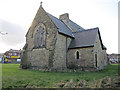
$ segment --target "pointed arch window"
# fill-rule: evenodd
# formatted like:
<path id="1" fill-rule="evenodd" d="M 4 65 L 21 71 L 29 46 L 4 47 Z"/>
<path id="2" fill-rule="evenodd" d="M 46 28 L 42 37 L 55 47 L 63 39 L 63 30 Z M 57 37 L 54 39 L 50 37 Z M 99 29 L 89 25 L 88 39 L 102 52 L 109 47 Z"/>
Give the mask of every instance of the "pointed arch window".
<path id="1" fill-rule="evenodd" d="M 42 43 L 43 41 L 43 46 L 45 46 L 45 45 L 46 41 L 45 43 L 46 39 L 46 32 L 44 28 L 43 29 L 43 39 Z"/>
<path id="2" fill-rule="evenodd" d="M 41 37 L 42 27 L 40 25 L 39 32 L 39 47 L 41 47 Z"/>
<path id="3" fill-rule="evenodd" d="M 46 32 L 45 27 L 44 29 L 41 25 L 38 30 L 35 32 L 34 41 L 34 48 L 44 48 L 46 44 Z"/>
<path id="4" fill-rule="evenodd" d="M 34 39 L 34 47 L 37 48 L 37 34 L 36 32 Z"/>

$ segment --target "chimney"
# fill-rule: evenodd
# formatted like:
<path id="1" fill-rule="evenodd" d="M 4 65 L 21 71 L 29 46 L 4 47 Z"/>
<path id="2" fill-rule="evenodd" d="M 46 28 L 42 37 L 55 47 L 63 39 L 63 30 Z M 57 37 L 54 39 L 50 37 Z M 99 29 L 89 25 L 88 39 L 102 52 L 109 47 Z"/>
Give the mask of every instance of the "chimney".
<path id="1" fill-rule="evenodd" d="M 69 24 L 69 14 L 67 13 L 60 15 L 59 18 L 61 20 L 67 25 Z"/>
<path id="2" fill-rule="evenodd" d="M 71 26 L 69 22 L 69 15 L 70 14 L 66 13 L 61 15 L 60 14 L 59 19 L 62 20 L 73 32 L 77 30 L 73 29 L 75 28 Z"/>

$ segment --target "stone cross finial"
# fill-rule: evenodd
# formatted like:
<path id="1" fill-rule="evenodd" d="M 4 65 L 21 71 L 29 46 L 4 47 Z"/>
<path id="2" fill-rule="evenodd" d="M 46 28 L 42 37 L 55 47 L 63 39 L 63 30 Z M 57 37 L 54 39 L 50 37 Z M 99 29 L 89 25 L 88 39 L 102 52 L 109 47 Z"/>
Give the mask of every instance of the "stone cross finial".
<path id="1" fill-rule="evenodd" d="M 44 2 L 40 2 L 41 7 L 42 5 L 42 3 Z"/>

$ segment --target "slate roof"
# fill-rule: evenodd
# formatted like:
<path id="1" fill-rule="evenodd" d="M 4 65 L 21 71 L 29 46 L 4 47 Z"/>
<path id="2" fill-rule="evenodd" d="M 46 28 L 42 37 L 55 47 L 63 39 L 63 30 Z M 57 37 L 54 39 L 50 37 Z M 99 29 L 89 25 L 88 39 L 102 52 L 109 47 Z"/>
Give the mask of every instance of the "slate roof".
<path id="1" fill-rule="evenodd" d="M 52 15 L 48 13 L 47 12 L 48 15 L 59 29 L 59 33 L 62 33 L 63 34 L 74 38 L 74 36 L 71 29 L 62 21 Z M 76 23 L 71 20 L 69 20 L 70 25 L 76 29 L 78 31 L 80 31 L 85 30 L 80 26 L 76 24 Z"/>
<path id="2" fill-rule="evenodd" d="M 97 34 L 99 34 L 100 38 L 101 46 L 102 44 L 102 49 L 106 49 L 105 46 L 103 46 L 99 30 L 99 28 L 94 28 L 85 30 L 85 29 L 78 25 L 74 22 L 71 20 L 69 20 L 70 25 L 75 29 L 76 29 L 76 32 L 72 32 L 72 30 L 61 20 L 60 20 L 52 15 L 48 13 L 47 12 L 48 15 L 57 27 L 59 30 L 58 32 L 65 35 L 72 37 L 73 39 L 71 42 L 70 47 L 69 45 L 69 49 L 77 48 L 86 47 L 94 46 L 95 45 L 96 37 L 97 39 Z"/>
<path id="3" fill-rule="evenodd" d="M 70 25 L 73 27 L 78 31 L 79 31 L 86 30 L 71 20 L 69 20 Z"/>
<path id="4" fill-rule="evenodd" d="M 59 29 L 59 33 L 61 33 L 71 37 L 74 38 L 74 36 L 71 30 L 70 31 L 70 27 L 69 29 L 66 24 L 57 18 L 52 15 L 48 13 L 47 12 L 48 15 Z"/>
<path id="5" fill-rule="evenodd" d="M 85 47 L 94 46 L 95 42 L 98 32 L 98 28 L 93 28 L 95 29 L 91 29 L 77 32 L 73 32 L 74 36 L 75 36 L 70 45 L 69 48 L 76 48 Z"/>

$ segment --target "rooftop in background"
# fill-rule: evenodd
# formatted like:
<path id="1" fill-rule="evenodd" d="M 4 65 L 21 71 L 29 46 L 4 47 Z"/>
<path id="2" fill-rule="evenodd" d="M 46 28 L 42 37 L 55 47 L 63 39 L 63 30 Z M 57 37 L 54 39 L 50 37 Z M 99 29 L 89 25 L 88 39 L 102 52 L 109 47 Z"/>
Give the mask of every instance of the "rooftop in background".
<path id="1" fill-rule="evenodd" d="M 3 56 L 4 54 L 5 53 L 0 53 L 0 56 Z"/>
<path id="2" fill-rule="evenodd" d="M 7 52 L 11 52 L 22 53 L 22 52 L 21 48 L 20 50 L 9 49 L 11 50 L 4 52 L 6 53 Z"/>
<path id="3" fill-rule="evenodd" d="M 117 54 L 114 53 L 110 54 L 107 55 L 111 56 L 120 56 L 120 54 Z"/>

